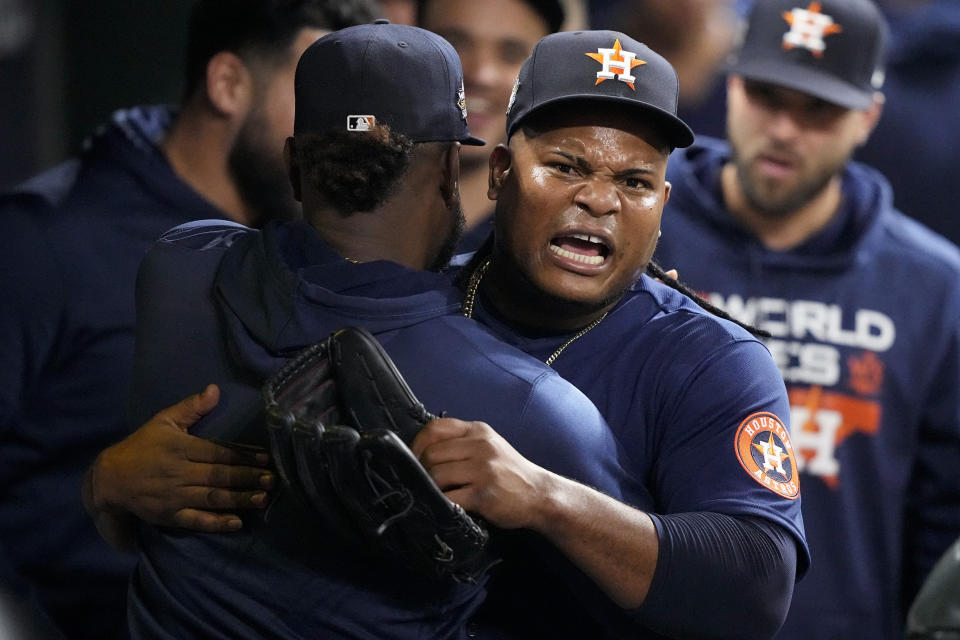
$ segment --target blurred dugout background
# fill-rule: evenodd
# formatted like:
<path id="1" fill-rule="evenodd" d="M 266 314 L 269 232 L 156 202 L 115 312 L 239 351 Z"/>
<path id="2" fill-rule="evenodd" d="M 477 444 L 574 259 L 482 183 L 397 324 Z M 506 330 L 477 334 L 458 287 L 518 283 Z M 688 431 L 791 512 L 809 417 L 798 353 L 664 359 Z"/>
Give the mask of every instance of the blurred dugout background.
<path id="1" fill-rule="evenodd" d="M 191 0 L 0 0 L 0 189 L 11 186 L 78 151 L 83 139 L 118 106 L 155 102 L 175 102 L 179 99 L 181 61 L 185 35 L 184 31 Z"/>

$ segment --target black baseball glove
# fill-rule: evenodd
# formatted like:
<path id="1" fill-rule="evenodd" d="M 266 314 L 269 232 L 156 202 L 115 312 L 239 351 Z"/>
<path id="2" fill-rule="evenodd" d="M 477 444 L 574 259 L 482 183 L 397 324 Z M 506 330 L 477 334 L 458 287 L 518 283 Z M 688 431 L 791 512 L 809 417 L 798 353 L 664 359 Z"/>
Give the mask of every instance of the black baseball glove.
<path id="1" fill-rule="evenodd" d="M 380 344 L 366 330 L 346 327 L 298 354 L 267 381 L 263 391 L 272 454 L 284 483 L 302 495 L 332 527 L 349 536 L 364 535 L 373 548 L 429 575 L 473 582 L 493 563 L 487 548 L 488 534 L 484 526 L 446 498 L 407 446 L 433 415 L 418 401 Z"/>

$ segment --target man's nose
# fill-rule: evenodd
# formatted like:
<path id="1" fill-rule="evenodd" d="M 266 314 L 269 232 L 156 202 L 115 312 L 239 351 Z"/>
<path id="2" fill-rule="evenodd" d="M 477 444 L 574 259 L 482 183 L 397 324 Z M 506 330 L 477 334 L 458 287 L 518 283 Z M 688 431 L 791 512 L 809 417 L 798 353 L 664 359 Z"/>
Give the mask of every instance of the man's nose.
<path id="1" fill-rule="evenodd" d="M 803 128 L 799 118 L 794 112 L 789 109 L 780 108 L 773 111 L 768 122 L 768 131 L 771 136 L 780 141 L 787 141 L 795 139 L 799 134 Z"/>
<path id="2" fill-rule="evenodd" d="M 486 47 L 477 47 L 471 53 L 468 60 L 464 57 L 464 75 L 469 87 L 496 87 L 500 81 L 503 73 L 502 66 L 495 52 Z"/>
<path id="3" fill-rule="evenodd" d="M 575 194 L 574 202 L 580 207 L 592 215 L 599 216 L 614 214 L 619 212 L 621 207 L 620 195 L 616 185 L 610 177 L 594 175 L 587 177 Z"/>

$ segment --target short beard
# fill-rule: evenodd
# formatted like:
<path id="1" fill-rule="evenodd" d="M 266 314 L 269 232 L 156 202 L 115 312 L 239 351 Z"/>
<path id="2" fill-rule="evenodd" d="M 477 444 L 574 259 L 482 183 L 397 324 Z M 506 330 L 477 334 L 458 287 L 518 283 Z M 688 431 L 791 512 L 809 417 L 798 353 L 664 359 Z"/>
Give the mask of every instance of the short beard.
<path id="1" fill-rule="evenodd" d="M 818 173 L 803 181 L 791 191 L 779 196 L 767 194 L 751 177 L 748 166 L 742 159 L 736 148 L 731 144 L 732 158 L 735 166 L 737 179 L 748 206 L 759 215 L 768 219 L 785 219 L 808 204 L 827 187 L 831 180 L 840 170 L 847 160 L 846 158 L 840 163 L 822 168 Z"/>
<path id="2" fill-rule="evenodd" d="M 294 220 L 302 217 L 300 204 L 295 200 L 290 182 L 278 149 L 270 149 L 274 142 L 265 139 L 269 130 L 265 119 L 259 110 L 254 110 L 246 118 L 228 155 L 228 169 L 244 202 L 253 211 L 253 222 L 255 226 L 261 226 L 271 220 Z"/>
<path id="3" fill-rule="evenodd" d="M 465 227 L 466 222 L 464 212 L 459 197 L 455 202 L 450 205 L 448 209 L 453 219 L 453 224 L 451 230 L 440 249 L 429 270 L 434 271 L 441 271 L 447 267 L 450 261 L 454 256 Z"/>

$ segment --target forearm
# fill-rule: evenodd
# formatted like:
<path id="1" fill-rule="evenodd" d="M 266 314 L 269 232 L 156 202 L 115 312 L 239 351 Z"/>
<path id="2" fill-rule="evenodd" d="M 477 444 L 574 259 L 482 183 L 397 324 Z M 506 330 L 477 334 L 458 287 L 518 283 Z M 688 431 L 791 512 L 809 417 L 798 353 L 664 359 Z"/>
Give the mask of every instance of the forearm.
<path id="1" fill-rule="evenodd" d="M 123 551 L 132 551 L 136 550 L 137 520 L 133 515 L 123 511 L 109 508 L 97 490 L 96 475 L 103 455 L 102 453 L 88 469 L 85 475 L 82 490 L 82 500 L 86 511 L 93 521 L 102 538 L 116 549 Z"/>
<path id="2" fill-rule="evenodd" d="M 656 570 L 659 545 L 655 526 L 649 515 L 579 483 L 550 473 L 548 477 L 549 489 L 543 493 L 546 497 L 538 508 L 532 528 L 548 539 L 574 564 L 589 577 L 617 605 L 626 609 L 638 608 L 645 600 Z"/>
<path id="3" fill-rule="evenodd" d="M 652 516 L 570 480 L 552 476 L 552 486 L 532 528 L 546 537 L 617 605 L 628 610 L 640 625 L 675 637 L 768 638 L 780 627 L 789 606 L 796 574 L 796 543 L 785 529 L 761 519 L 703 512 L 699 513 Z"/>
<path id="4" fill-rule="evenodd" d="M 790 604 L 797 571 L 797 543 L 785 528 L 758 517 L 736 516 L 708 512 L 653 515 L 661 542 L 657 569 L 646 600 L 634 616 L 643 626 L 673 637 L 732 638 L 739 640 L 763 639 L 772 637 L 782 624 Z"/>

